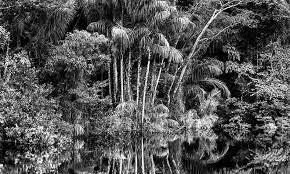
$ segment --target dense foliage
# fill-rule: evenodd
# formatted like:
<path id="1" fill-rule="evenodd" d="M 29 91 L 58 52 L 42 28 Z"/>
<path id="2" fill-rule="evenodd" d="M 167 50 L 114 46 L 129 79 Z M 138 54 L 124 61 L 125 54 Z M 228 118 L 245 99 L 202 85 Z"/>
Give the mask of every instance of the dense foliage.
<path id="1" fill-rule="evenodd" d="M 73 136 L 86 136 L 100 134 L 105 132 L 111 134 L 122 131 L 165 132 L 174 132 L 184 130 L 196 130 L 201 136 L 212 135 L 214 126 L 228 138 L 243 142 L 250 137 L 254 138 L 258 137 L 257 146 L 268 146 L 274 138 L 289 142 L 290 104 L 290 3 L 286 0 L 153 0 L 64 0 L 60 1 L 54 0 L 47 1 L 35 0 L 5 0 L 0 2 L 0 128 L 0 140 L 43 147 L 61 146 L 70 142 Z"/>

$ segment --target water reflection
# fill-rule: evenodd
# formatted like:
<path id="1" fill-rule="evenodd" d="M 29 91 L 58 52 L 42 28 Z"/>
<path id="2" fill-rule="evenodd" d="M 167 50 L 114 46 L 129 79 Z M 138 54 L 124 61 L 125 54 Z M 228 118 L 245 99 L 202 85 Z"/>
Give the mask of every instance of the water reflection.
<path id="1" fill-rule="evenodd" d="M 46 173 L 91 174 L 191 174 L 261 174 L 265 173 L 274 174 L 285 174 L 290 173 L 290 169 L 288 163 L 290 150 L 288 146 L 272 147 L 267 149 L 259 147 L 251 142 L 239 142 L 231 141 L 226 138 L 218 137 L 216 135 L 208 136 L 202 136 L 196 132 L 186 132 L 179 135 L 167 135 L 161 134 L 146 136 L 137 135 L 130 133 L 115 135 L 106 135 L 74 140 L 74 145 L 66 149 L 61 150 L 57 149 L 51 149 L 45 152 L 39 151 L 38 153 L 34 152 L 35 158 L 18 158 L 21 162 L 16 165 L 7 163 L 8 159 L 6 159 L 5 168 L 2 172 L 7 173 Z M 5 154 L 15 160 L 12 156 L 19 153 L 8 151 Z"/>

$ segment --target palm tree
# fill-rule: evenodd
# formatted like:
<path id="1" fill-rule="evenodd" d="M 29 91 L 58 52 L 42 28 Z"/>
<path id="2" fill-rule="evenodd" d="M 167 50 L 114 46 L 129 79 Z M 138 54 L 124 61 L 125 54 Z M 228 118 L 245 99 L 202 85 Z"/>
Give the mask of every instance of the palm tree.
<path id="1" fill-rule="evenodd" d="M 196 62 L 195 64 L 191 65 L 189 74 L 185 77 L 183 88 L 183 92 L 184 92 L 186 96 L 190 96 L 197 97 L 200 103 L 204 101 L 204 97 L 206 93 L 213 89 L 218 89 L 222 92 L 222 96 L 227 99 L 230 95 L 230 92 L 226 85 L 221 81 L 213 77 L 220 75 L 221 74 L 222 74 L 223 63 L 214 59 L 209 59 L 202 62 Z"/>
<path id="2" fill-rule="evenodd" d="M 123 0 L 92 0 L 88 1 L 82 0 L 69 0 L 65 3 L 57 6 L 47 12 L 47 18 L 38 33 L 34 38 L 35 43 L 40 43 L 44 40 L 54 43 L 63 38 L 68 30 L 74 29 L 78 20 L 80 16 L 84 17 L 89 24 L 87 30 L 104 34 L 111 39 L 111 59 L 113 63 L 109 69 L 111 70 L 109 77 L 112 90 L 111 97 L 116 104 L 128 101 L 135 100 L 137 104 L 138 109 L 142 102 L 141 113 L 141 123 L 145 115 L 145 109 L 146 103 L 150 103 L 151 107 L 155 105 L 158 89 L 164 73 L 172 77 L 169 86 L 169 97 L 172 87 L 176 86 L 174 94 L 179 85 L 179 82 L 174 86 L 180 65 L 183 61 L 183 52 L 177 49 L 177 45 L 185 29 L 190 28 L 194 28 L 194 24 L 189 19 L 190 15 L 179 13 L 176 9 L 176 7 L 167 1 L 153 0 L 143 0 L 139 1 Z M 198 87 L 207 84 L 225 89 L 221 82 L 214 79 L 210 78 L 210 73 L 218 73 L 212 71 L 218 69 L 213 66 L 202 64 L 186 66 L 191 66 L 195 69 L 186 81 L 185 91 L 192 91 Z M 133 72 L 131 68 L 138 61 L 137 73 L 137 79 L 131 79 Z M 203 78 L 197 77 L 197 73 L 204 73 Z M 174 74 L 170 70 L 171 66 L 176 67 Z M 146 68 L 142 67 L 145 60 Z M 146 73 L 141 73 L 142 68 Z M 124 64 L 128 61 L 128 67 Z M 145 79 L 141 83 L 140 79 Z M 143 98 L 141 103 L 139 98 Z M 164 28 L 165 25 L 170 27 Z M 127 98 L 125 91 L 127 91 Z"/>

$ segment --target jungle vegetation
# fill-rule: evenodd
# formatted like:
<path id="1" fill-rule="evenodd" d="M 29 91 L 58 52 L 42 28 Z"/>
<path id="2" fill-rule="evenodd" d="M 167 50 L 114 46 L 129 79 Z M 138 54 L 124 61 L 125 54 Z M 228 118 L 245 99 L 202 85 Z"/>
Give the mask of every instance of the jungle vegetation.
<path id="1" fill-rule="evenodd" d="M 1 0 L 0 8 L 0 140 L 22 144 L 31 144 L 43 148 L 70 143 L 72 136 L 89 135 L 120 132 L 174 132 L 193 129 L 203 132 L 215 129 L 238 141 L 242 140 L 248 135 L 264 131 L 272 138 L 289 140 L 290 111 L 290 4 L 289 0 L 142 0 L 135 1 L 127 0 Z"/>

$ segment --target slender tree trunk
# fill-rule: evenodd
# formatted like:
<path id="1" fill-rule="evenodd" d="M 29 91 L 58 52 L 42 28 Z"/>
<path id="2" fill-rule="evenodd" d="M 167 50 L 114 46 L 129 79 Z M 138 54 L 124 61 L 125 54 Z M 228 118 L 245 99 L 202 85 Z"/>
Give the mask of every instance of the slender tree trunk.
<path id="1" fill-rule="evenodd" d="M 137 145 L 135 145 L 135 174 L 138 174 L 138 156 Z"/>
<path id="2" fill-rule="evenodd" d="M 148 83 L 148 79 L 150 67 L 150 62 L 151 54 L 149 48 L 148 51 L 148 57 L 147 68 L 146 72 L 145 81 L 143 92 L 143 95 L 142 108 L 141 124 L 143 127 L 145 112 L 146 96 L 146 91 Z"/>
<path id="3" fill-rule="evenodd" d="M 151 83 L 149 85 L 151 86 L 150 91 L 153 98 L 153 92 L 154 88 L 155 84 L 154 86 L 155 79 L 156 69 L 156 64 L 155 59 L 154 57 L 152 66 L 151 79 Z"/>
<path id="4" fill-rule="evenodd" d="M 181 73 L 178 80 L 177 85 L 174 91 L 173 96 L 175 96 L 182 82 L 182 80 L 185 74 L 187 68 L 190 62 L 192 57 L 195 56 L 198 45 L 201 39 L 208 28 L 213 21 L 222 11 L 223 10 L 215 10 L 210 19 L 205 26 L 197 38 L 192 48 L 190 53 L 187 57 L 185 61 L 186 62 L 183 68 L 182 69 Z"/>
<path id="5" fill-rule="evenodd" d="M 111 99 L 113 99 L 112 92 L 112 88 L 111 79 L 112 81 L 111 76 L 111 65 L 110 64 L 112 63 L 109 63 L 108 66 L 109 67 L 108 70 L 108 76 L 109 90 L 109 95 Z"/>
<path id="6" fill-rule="evenodd" d="M 180 36 L 179 34 L 174 44 L 174 48 L 176 48 L 180 38 Z M 166 72 L 169 72 L 169 69 L 171 65 L 172 60 L 171 62 L 171 59 L 168 63 L 168 64 L 166 68 Z"/>
<path id="7" fill-rule="evenodd" d="M 113 57 L 113 62 L 114 76 L 114 94 L 115 102 L 119 102 L 117 100 L 118 84 L 118 74 L 117 59 L 115 55 Z"/>
<path id="8" fill-rule="evenodd" d="M 123 65 L 123 53 L 121 53 L 120 68 L 120 74 L 121 88 L 121 103 L 125 102 L 124 101 L 124 79 L 123 74 L 124 76 L 124 72 L 123 68 L 124 70 Z"/>
<path id="9" fill-rule="evenodd" d="M 152 167 L 152 174 L 153 174 L 157 173 L 155 171 L 155 166 L 154 161 L 153 154 L 150 155 Z"/>
<path id="10" fill-rule="evenodd" d="M 144 155 L 144 141 L 143 143 L 144 140 L 142 136 L 141 147 L 141 162 L 142 170 L 142 174 L 145 174 L 145 168 Z"/>
<path id="11" fill-rule="evenodd" d="M 111 169 L 111 158 L 109 158 L 107 170 L 107 174 L 109 174 Z"/>
<path id="12" fill-rule="evenodd" d="M 128 68 L 127 83 L 128 93 L 129 101 L 132 101 L 133 99 L 131 89 L 131 75 L 132 71 L 131 70 L 132 66 L 131 68 L 132 64 L 132 58 L 131 49 L 129 52 L 128 62 L 128 66 L 127 70 Z"/>
<path id="13" fill-rule="evenodd" d="M 170 172 L 170 174 L 172 174 L 172 170 L 169 162 L 168 156 L 167 155 L 166 160 L 167 164 Z"/>
<path id="14" fill-rule="evenodd" d="M 136 104 L 136 108 L 137 106 L 136 113 L 136 120 L 138 123 L 139 118 L 138 120 L 139 117 L 138 116 L 139 112 L 138 112 L 140 96 L 140 88 L 139 90 L 140 86 L 140 82 L 141 70 L 141 56 L 142 58 L 141 54 L 139 58 L 138 59 L 137 77 L 137 89 Z"/>
<path id="15" fill-rule="evenodd" d="M 167 102 L 167 106 L 169 106 L 171 101 L 171 99 L 170 94 L 174 84 L 176 76 L 178 72 L 178 65 L 176 65 L 176 69 L 174 75 L 173 81 L 172 81 L 167 94 L 168 101 Z"/>
<path id="16" fill-rule="evenodd" d="M 112 172 L 114 174 L 116 173 L 115 170 L 116 172 L 115 167 L 115 159 L 113 159 Z"/>
<path id="17" fill-rule="evenodd" d="M 130 170 L 131 158 L 131 152 L 129 150 L 129 154 L 127 166 L 126 174 L 129 174 Z"/>
<path id="18" fill-rule="evenodd" d="M 175 169 L 175 173 L 178 174 L 180 174 L 180 172 L 179 168 L 174 159 L 172 159 L 172 163 L 173 163 Z"/>
<path id="19" fill-rule="evenodd" d="M 164 61 L 164 58 L 162 58 L 161 66 L 159 70 L 156 82 L 153 92 L 152 102 L 152 106 L 154 106 L 156 95 L 157 93 L 157 89 L 159 82 L 162 70 Z"/>
<path id="20" fill-rule="evenodd" d="M 119 174 L 122 174 L 123 161 L 120 157 L 119 162 L 120 163 L 119 170 Z"/>

